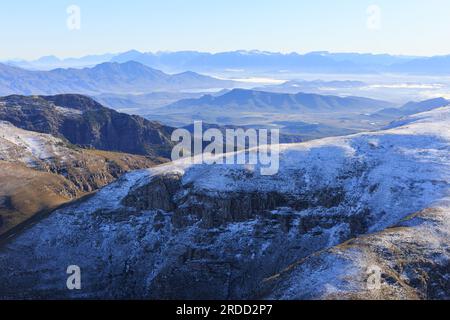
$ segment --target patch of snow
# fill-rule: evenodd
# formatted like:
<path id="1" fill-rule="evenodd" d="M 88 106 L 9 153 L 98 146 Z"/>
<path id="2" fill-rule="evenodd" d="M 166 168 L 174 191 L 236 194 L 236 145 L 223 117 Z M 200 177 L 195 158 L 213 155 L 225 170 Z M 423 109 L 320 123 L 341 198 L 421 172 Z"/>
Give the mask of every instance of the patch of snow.
<path id="1" fill-rule="evenodd" d="M 78 116 L 83 114 L 84 113 L 80 110 L 68 108 L 57 106 L 55 106 L 56 111 L 61 114 L 68 116 Z"/>
<path id="2" fill-rule="evenodd" d="M 0 121 L 0 138 L 7 142 L 9 146 L 8 148 L 15 147 L 21 150 L 21 159 L 8 159 L 12 161 L 19 160 L 31 165 L 36 160 L 47 160 L 58 156 L 66 144 L 60 139 L 53 137 L 52 135 L 34 132 L 21 129 L 14 126 L 10 122 Z M 2 153 L 0 156 L 6 160 L 8 160 L 7 150 L 6 146 L 1 146 L 0 150 Z"/>

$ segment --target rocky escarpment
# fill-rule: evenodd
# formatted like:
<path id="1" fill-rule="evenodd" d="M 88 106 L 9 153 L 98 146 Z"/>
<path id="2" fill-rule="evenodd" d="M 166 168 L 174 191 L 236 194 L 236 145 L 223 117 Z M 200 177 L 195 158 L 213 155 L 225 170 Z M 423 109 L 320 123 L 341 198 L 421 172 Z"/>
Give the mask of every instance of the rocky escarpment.
<path id="1" fill-rule="evenodd" d="M 429 299 L 449 299 L 450 283 L 448 276 L 450 269 L 450 249 L 447 241 L 449 237 L 448 218 L 449 210 L 448 205 L 441 203 L 432 208 L 422 210 L 410 216 L 393 227 L 368 236 L 350 240 L 342 244 L 310 256 L 291 265 L 280 273 L 266 279 L 260 292 L 262 297 L 270 299 Z M 379 270 L 379 279 L 373 283 L 369 281 L 375 270 Z M 378 284 L 378 287 L 369 286 Z"/>
<path id="2" fill-rule="evenodd" d="M 138 116 L 130 116 L 104 107 L 88 97 L 77 95 L 38 96 L 16 96 L 0 97 L 0 120 L 7 121 L 20 128 L 27 130 L 50 134 L 57 137 L 66 139 L 72 144 L 87 147 L 91 147 L 102 150 L 122 152 L 141 155 L 169 158 L 173 146 L 170 137 L 173 128 L 164 126 L 156 122 L 152 122 Z"/>
<path id="3" fill-rule="evenodd" d="M 15 239 L 0 248 L 0 296 L 7 298 L 115 298 L 190 299 L 307 298 L 311 299 L 384 296 L 390 298 L 448 298 L 446 270 L 448 265 L 448 204 L 443 201 L 448 196 L 450 176 L 450 130 L 441 130 L 449 127 L 450 109 L 445 108 L 410 118 L 407 125 L 393 126 L 390 130 L 322 140 L 303 144 L 281 146 L 280 169 L 275 176 L 262 176 L 258 167 L 235 165 L 193 165 L 182 161 L 127 174 L 85 202 L 59 210 Z M 67 265 L 79 265 L 82 271 L 82 291 L 72 291 L 65 289 Z M 366 293 L 367 267 L 380 265 L 384 281 L 380 290 Z M 434 211 L 440 206 L 439 214 L 413 214 Z"/>
<path id="4" fill-rule="evenodd" d="M 313 192 L 305 191 L 308 186 L 303 185 L 303 193 L 295 194 L 285 194 L 277 191 L 257 192 L 234 191 L 226 192 L 208 192 L 208 190 L 197 190 L 190 184 L 182 186 L 182 176 L 178 174 L 168 174 L 154 177 L 151 182 L 132 191 L 123 199 L 122 205 L 140 210 L 162 210 L 173 213 L 171 223 L 177 228 L 185 228 L 196 224 L 206 229 L 217 228 L 230 223 L 237 223 L 259 218 L 274 218 L 283 224 L 285 230 L 289 231 L 292 226 L 296 224 L 300 233 L 307 233 L 317 227 L 328 229 L 341 223 L 345 223 L 350 231 L 348 236 L 353 236 L 366 232 L 370 223 L 370 212 L 367 208 L 356 210 L 351 208 L 351 201 L 342 186 L 320 189 Z M 333 213 L 331 209 L 346 206 L 350 209 L 343 214 Z M 307 212 L 319 208 L 327 211 L 326 213 L 314 212 Z M 304 212 L 300 216 L 298 212 Z"/>

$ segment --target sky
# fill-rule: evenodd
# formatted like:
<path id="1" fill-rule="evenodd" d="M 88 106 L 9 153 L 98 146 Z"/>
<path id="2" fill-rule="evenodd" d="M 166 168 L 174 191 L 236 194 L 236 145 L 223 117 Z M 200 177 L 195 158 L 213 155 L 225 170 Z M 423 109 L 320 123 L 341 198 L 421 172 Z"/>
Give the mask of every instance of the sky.
<path id="1" fill-rule="evenodd" d="M 0 2 L 0 59 L 32 59 L 47 55 L 55 55 L 61 57 L 76 57 L 89 54 L 116 53 L 134 49 L 146 52 L 192 50 L 212 52 L 239 50 L 261 50 L 277 52 L 295 52 L 304 53 L 312 51 L 387 53 L 410 55 L 439 55 L 450 54 L 450 1 L 446 0 L 282 0 L 74 0 L 15 0 Z M 80 11 L 67 10 L 74 7 Z"/>

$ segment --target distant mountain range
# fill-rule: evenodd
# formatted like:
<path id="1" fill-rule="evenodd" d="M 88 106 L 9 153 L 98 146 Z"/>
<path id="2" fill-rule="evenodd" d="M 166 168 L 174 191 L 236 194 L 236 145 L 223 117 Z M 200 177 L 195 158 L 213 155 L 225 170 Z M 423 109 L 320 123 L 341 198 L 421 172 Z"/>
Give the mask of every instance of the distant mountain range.
<path id="1" fill-rule="evenodd" d="M 326 52 L 313 52 L 305 54 L 291 53 L 287 54 L 257 51 L 243 51 L 225 52 L 213 54 L 192 51 L 182 52 L 141 53 L 136 50 L 113 56 L 112 61 L 123 62 L 131 60 L 140 62 L 146 65 L 164 70 L 188 70 L 203 71 L 232 69 L 236 70 L 243 69 L 247 71 L 292 71 L 310 73 L 376 73 L 391 72 L 421 74 L 450 74 L 450 56 L 421 57 L 409 56 L 397 56 L 385 54 L 334 53 Z"/>
<path id="2" fill-rule="evenodd" d="M 243 127 L 264 128 L 280 128 L 282 135 L 294 135 L 303 141 L 330 136 L 346 135 L 364 130 L 372 130 L 387 124 L 378 125 L 378 121 L 374 119 L 360 121 L 360 116 L 365 113 L 371 114 L 379 110 L 395 106 L 391 103 L 384 101 L 358 97 L 343 97 L 326 95 L 302 93 L 292 94 L 240 89 L 234 89 L 221 94 L 212 95 L 208 94 L 198 98 L 184 99 L 160 108 L 154 109 L 143 115 L 148 119 L 159 121 L 171 126 L 184 126 L 199 120 L 208 123 L 222 126 L 231 125 Z"/>
<path id="3" fill-rule="evenodd" d="M 89 55 L 78 58 L 73 58 L 61 59 L 55 56 L 45 56 L 35 60 L 28 61 L 22 60 L 18 60 L 6 61 L 6 64 L 13 66 L 29 69 L 42 70 L 49 70 L 59 68 L 76 68 L 91 67 L 105 62 L 109 62 L 116 54 L 104 54 L 102 55 Z"/>
<path id="4" fill-rule="evenodd" d="M 147 156 L 170 158 L 172 148 L 171 135 L 173 128 L 165 126 L 159 123 L 146 120 L 140 117 L 121 113 L 104 107 L 90 98 L 79 95 L 66 95 L 51 96 L 9 96 L 0 98 L 0 120 L 7 121 L 22 129 L 49 134 L 59 138 L 63 138 L 75 145 L 109 151 L 114 151 Z"/>
<path id="5" fill-rule="evenodd" d="M 100 64 L 92 68 L 76 69 L 56 69 L 49 71 L 31 71 L 15 67 L 0 64 L 0 95 L 16 94 L 35 95 L 46 95 L 66 93 L 94 94 L 109 93 L 117 93 L 135 94 L 159 91 L 171 91 L 218 88 L 224 88 L 234 86 L 232 81 L 221 80 L 191 72 L 186 72 L 170 75 L 158 70 L 145 66 L 138 62 L 130 61 L 125 63 L 109 62 Z"/>
<path id="6" fill-rule="evenodd" d="M 397 63 L 389 67 L 389 71 L 396 73 L 422 74 L 431 75 L 450 75 L 450 54 L 445 56 L 440 56 L 420 58 L 415 59 L 408 61 Z"/>
<path id="7" fill-rule="evenodd" d="M 263 71 L 270 72 L 289 71 L 311 73 L 379 73 L 388 72 L 412 74 L 450 74 L 450 55 L 429 57 L 403 56 L 384 54 L 334 53 L 325 51 L 313 52 L 305 54 L 291 53 L 279 53 L 260 51 L 238 51 L 214 53 L 191 51 L 146 53 L 132 50 L 127 52 L 115 54 L 93 55 L 77 58 L 60 59 L 53 56 L 48 56 L 32 61 L 6 61 L 10 65 L 30 69 L 48 70 L 55 68 L 73 68 L 89 67 L 106 62 L 117 62 L 122 63 L 130 61 L 136 61 L 150 67 L 170 72 L 182 72 L 188 70 L 200 72 L 213 71 Z"/>
<path id="8" fill-rule="evenodd" d="M 187 68 L 192 68 L 192 70 L 219 70 L 234 69 L 259 70 L 264 71 L 282 69 L 309 69 L 313 68 L 317 71 L 328 69 L 332 67 L 340 69 L 354 69 L 353 63 L 345 61 L 336 61 L 320 55 L 312 54 L 308 55 L 272 53 L 256 51 L 246 51 L 224 52 L 214 54 L 190 51 L 184 52 L 142 53 L 135 51 L 130 51 L 114 57 L 111 61 L 116 61 L 121 62 L 130 60 L 137 61 L 149 66 L 159 66 L 165 69 L 183 70 Z"/>
<path id="9" fill-rule="evenodd" d="M 174 112 L 197 113 L 202 110 L 207 111 L 221 111 L 225 113 L 234 112 L 259 112 L 282 113 L 319 113 L 324 112 L 328 113 L 345 112 L 362 112 L 379 110 L 388 106 L 393 106 L 389 102 L 359 97 L 343 97 L 301 93 L 294 94 L 267 92 L 263 91 L 239 89 L 234 89 L 220 96 L 206 95 L 197 99 L 184 99 L 164 107 L 165 112 Z"/>

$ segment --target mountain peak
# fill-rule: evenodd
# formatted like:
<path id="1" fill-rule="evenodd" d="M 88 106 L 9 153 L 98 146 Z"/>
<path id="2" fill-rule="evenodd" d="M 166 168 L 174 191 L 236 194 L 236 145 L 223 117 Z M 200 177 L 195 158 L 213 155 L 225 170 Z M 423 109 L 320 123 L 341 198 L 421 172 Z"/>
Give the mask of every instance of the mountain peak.
<path id="1" fill-rule="evenodd" d="M 134 49 L 127 51 L 121 54 L 126 55 L 137 54 L 141 54 L 143 53 L 135 49 Z"/>
<path id="2" fill-rule="evenodd" d="M 144 70 L 163 73 L 163 72 L 147 66 L 139 62 L 132 60 L 128 60 L 130 61 L 122 62 L 106 62 L 98 65 L 93 68 L 96 69 L 105 69 L 129 71 L 136 70 Z"/>
<path id="3" fill-rule="evenodd" d="M 57 63 L 61 61 L 59 58 L 53 55 L 48 55 L 50 56 L 44 56 L 34 61 L 36 63 L 47 63 L 45 64 L 51 63 Z"/>
<path id="4" fill-rule="evenodd" d="M 450 101 L 442 97 L 437 97 L 439 98 L 435 98 L 423 101 L 417 102 L 410 102 L 404 105 L 400 110 L 409 114 L 423 112 L 442 107 L 446 106 L 450 104 Z"/>

